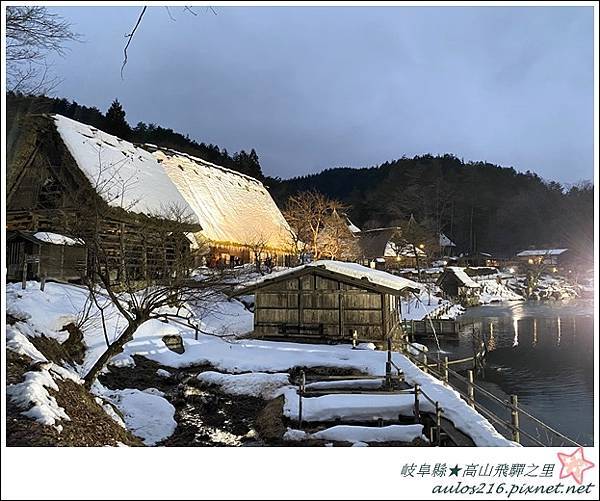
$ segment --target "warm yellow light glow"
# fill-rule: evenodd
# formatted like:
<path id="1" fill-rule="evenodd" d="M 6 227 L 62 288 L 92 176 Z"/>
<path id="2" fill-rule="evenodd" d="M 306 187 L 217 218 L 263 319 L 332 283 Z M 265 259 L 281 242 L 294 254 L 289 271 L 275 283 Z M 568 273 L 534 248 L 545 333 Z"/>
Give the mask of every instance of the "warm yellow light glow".
<path id="1" fill-rule="evenodd" d="M 556 267 L 553 267 L 552 271 L 555 273 L 558 271 Z"/>
<path id="2" fill-rule="evenodd" d="M 533 264 L 534 260 L 533 262 L 533 259 L 529 258 L 531 259 L 528 259 L 528 263 L 531 264 Z"/>
<path id="3" fill-rule="evenodd" d="M 419 246 L 422 250 L 425 246 L 422 242 Z"/>
<path id="4" fill-rule="evenodd" d="M 516 272 L 515 271 L 515 270 L 512 266 L 510 269 L 509 267 L 509 272 L 512 273 Z"/>

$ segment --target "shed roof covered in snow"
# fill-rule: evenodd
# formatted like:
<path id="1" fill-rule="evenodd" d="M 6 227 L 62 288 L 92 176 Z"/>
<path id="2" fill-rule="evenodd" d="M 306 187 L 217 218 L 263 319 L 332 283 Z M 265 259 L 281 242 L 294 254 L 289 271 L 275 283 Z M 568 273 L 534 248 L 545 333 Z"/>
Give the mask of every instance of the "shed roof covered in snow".
<path id="1" fill-rule="evenodd" d="M 60 115 L 53 115 L 54 124 L 64 144 L 80 169 L 100 196 L 111 206 L 123 208 L 128 211 L 154 216 L 166 216 L 170 208 L 178 207 L 197 224 L 197 218 L 192 209 L 156 159 L 151 153 L 131 143 L 87 125 Z"/>
<path id="2" fill-rule="evenodd" d="M 480 288 L 480 285 L 475 281 L 466 273 L 464 268 L 451 266 L 445 269 L 446 272 L 453 273 L 456 278 L 463 287 L 474 288 Z"/>
<path id="3" fill-rule="evenodd" d="M 76 238 L 71 237 L 56 233 L 48 232 L 38 232 L 17 230 L 7 231 L 7 241 L 9 241 L 20 238 L 27 240 L 37 245 L 51 244 L 52 245 L 77 246 L 82 246 L 84 245 L 82 241 Z"/>
<path id="4" fill-rule="evenodd" d="M 198 236 L 212 242 L 227 245 L 252 245 L 261 241 L 265 242 L 267 248 L 284 250 L 289 248 L 290 238 L 290 228 L 265 186 L 259 181 L 249 176 L 211 163 L 187 154 L 168 149 L 146 145 L 155 160 L 161 164 L 168 177 L 175 185 L 201 224 L 202 230 Z"/>
<path id="5" fill-rule="evenodd" d="M 329 260 L 320 260 L 300 266 L 269 274 L 257 279 L 241 284 L 240 294 L 251 291 L 281 280 L 286 280 L 291 277 L 313 272 L 315 269 L 327 272 L 332 275 L 340 276 L 353 281 L 359 281 L 360 285 L 366 288 L 371 288 L 395 295 L 407 292 L 420 292 L 420 285 L 414 281 L 382 271 L 373 269 L 354 263 Z"/>
<path id="6" fill-rule="evenodd" d="M 520 252 L 515 256 L 520 257 L 554 256 L 561 255 L 569 249 L 564 248 L 560 248 L 558 249 L 533 249 L 525 250 Z"/>

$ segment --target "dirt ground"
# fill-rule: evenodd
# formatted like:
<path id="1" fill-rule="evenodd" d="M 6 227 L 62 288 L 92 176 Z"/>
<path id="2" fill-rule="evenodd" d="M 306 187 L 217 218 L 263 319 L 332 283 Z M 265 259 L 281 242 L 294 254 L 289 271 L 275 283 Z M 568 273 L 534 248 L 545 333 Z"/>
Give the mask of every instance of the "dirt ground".
<path id="1" fill-rule="evenodd" d="M 141 446 L 142 442 L 110 418 L 102 408 L 86 390 L 83 386 L 69 380 L 56 380 L 59 392 L 49 389 L 49 393 L 56 398 L 58 405 L 64 408 L 71 421 L 60 421 L 63 429 L 60 433 L 55 427 L 42 425 L 23 415 L 23 409 L 19 408 L 7 398 L 6 436 L 8 446 L 115 446 L 121 444 L 132 446 Z M 22 381 L 24 373 L 33 369 L 30 359 L 7 350 L 6 366 L 7 370 L 7 384 L 14 384 Z"/>

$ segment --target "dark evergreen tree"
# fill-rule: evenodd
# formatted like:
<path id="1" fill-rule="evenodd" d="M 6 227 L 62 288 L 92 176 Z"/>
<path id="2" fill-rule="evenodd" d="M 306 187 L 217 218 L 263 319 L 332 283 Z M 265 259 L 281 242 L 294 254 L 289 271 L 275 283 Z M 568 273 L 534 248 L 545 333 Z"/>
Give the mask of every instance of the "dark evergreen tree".
<path id="1" fill-rule="evenodd" d="M 130 127 L 126 120 L 126 114 L 119 101 L 115 99 L 107 110 L 105 121 L 105 126 L 104 128 L 107 133 L 112 134 L 124 140 L 128 140 L 132 137 L 132 132 Z"/>

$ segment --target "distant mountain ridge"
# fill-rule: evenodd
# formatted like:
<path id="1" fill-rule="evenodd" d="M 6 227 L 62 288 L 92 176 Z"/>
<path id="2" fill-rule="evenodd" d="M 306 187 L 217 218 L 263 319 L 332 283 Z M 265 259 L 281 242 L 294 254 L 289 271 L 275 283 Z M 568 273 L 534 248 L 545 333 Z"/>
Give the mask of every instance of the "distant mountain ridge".
<path id="1" fill-rule="evenodd" d="M 450 154 L 436 156 L 426 155 L 397 159 L 374 167 L 356 168 L 343 167 L 327 169 L 319 173 L 287 179 L 270 178 L 266 180 L 277 203 L 284 204 L 288 197 L 302 191 L 317 190 L 350 206 L 349 215 L 352 221 L 363 229 L 390 226 L 407 219 L 412 214 L 419 221 L 451 237 L 464 252 L 486 251 L 507 256 L 531 246 L 566 246 L 591 255 L 593 248 L 593 186 L 588 182 L 566 188 L 555 182 L 547 182 L 533 172 L 518 173 L 513 167 L 503 167 L 486 162 L 466 162 Z"/>

